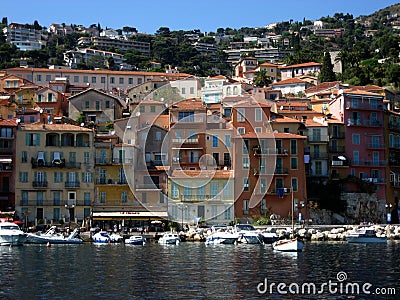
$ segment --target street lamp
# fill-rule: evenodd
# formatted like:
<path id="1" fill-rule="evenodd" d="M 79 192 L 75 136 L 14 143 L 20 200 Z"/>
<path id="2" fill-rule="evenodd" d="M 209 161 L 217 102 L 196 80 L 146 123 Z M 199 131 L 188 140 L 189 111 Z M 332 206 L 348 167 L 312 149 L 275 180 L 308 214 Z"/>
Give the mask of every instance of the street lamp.
<path id="1" fill-rule="evenodd" d="M 65 204 L 65 208 L 67 209 L 69 214 L 68 217 L 69 221 L 68 226 L 68 230 L 70 230 L 71 222 L 71 210 L 74 209 L 75 205 L 73 204 L 71 205 Z"/>
<path id="2" fill-rule="evenodd" d="M 390 203 L 388 203 L 385 205 L 386 209 L 386 219 L 387 223 L 390 223 L 391 221 L 391 213 L 393 205 Z"/>
<path id="3" fill-rule="evenodd" d="M 188 207 L 187 205 L 179 204 L 178 203 L 178 207 L 181 211 L 181 227 L 183 232 L 183 215 L 184 209 L 185 211 Z"/>

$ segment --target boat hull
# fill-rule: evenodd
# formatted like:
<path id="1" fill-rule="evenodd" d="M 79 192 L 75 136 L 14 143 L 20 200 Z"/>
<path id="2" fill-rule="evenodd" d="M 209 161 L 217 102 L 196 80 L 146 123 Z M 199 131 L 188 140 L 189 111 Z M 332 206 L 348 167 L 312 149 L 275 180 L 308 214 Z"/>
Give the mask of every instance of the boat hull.
<path id="1" fill-rule="evenodd" d="M 381 237 L 383 238 L 377 237 L 347 237 L 346 240 L 349 243 L 387 243 L 387 238 Z"/>
<path id="2" fill-rule="evenodd" d="M 277 241 L 272 244 L 274 250 L 288 252 L 300 252 L 303 250 L 304 244 L 303 242 L 297 239 L 292 239 L 290 240 L 281 240 Z"/>
<path id="3" fill-rule="evenodd" d="M 45 244 L 49 243 L 54 244 L 82 244 L 83 240 L 76 238 L 71 239 L 63 238 L 56 238 L 40 236 L 37 236 L 33 234 L 31 234 L 27 236 L 26 243 L 33 244 Z"/>
<path id="4" fill-rule="evenodd" d="M 11 245 L 14 246 L 19 246 L 24 244 L 26 240 L 26 234 L 22 233 L 15 233 L 17 234 L 0 235 L 0 245 L 7 246 Z"/>

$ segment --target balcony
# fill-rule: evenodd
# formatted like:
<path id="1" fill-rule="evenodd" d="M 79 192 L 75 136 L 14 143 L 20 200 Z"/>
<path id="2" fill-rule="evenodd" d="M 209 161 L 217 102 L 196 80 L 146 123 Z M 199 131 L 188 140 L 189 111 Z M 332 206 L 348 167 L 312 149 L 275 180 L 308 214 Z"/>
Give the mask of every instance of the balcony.
<path id="1" fill-rule="evenodd" d="M 65 184 L 65 188 L 79 188 L 80 186 L 80 182 L 78 181 L 66 181 Z"/>
<path id="2" fill-rule="evenodd" d="M 186 138 L 188 139 L 180 138 L 173 138 L 172 141 L 172 143 L 185 144 L 198 144 L 198 138 Z"/>
<path id="3" fill-rule="evenodd" d="M 328 159 L 328 153 L 324 152 L 318 152 L 316 153 L 311 153 L 310 156 L 312 159 Z"/>
<path id="4" fill-rule="evenodd" d="M 367 166 L 382 167 L 386 166 L 386 160 L 362 160 L 354 161 L 354 159 L 351 163 L 352 166 Z"/>
<path id="5" fill-rule="evenodd" d="M 386 179 L 384 178 L 363 178 L 362 180 L 366 182 L 378 184 L 384 184 L 386 183 Z"/>
<path id="6" fill-rule="evenodd" d="M 112 160 L 112 164 L 131 164 L 133 163 L 133 159 L 131 158 L 127 159 L 129 158 L 113 158 Z"/>
<path id="7" fill-rule="evenodd" d="M 0 155 L 12 155 L 13 153 L 13 149 L 9 147 L 10 148 L 0 148 Z"/>
<path id="8" fill-rule="evenodd" d="M 279 188 L 275 189 L 270 189 L 268 193 L 269 194 L 276 194 L 280 193 L 287 194 L 291 193 L 291 189 L 289 188 Z"/>
<path id="9" fill-rule="evenodd" d="M 330 139 L 344 139 L 345 137 L 345 136 L 344 132 L 335 132 L 330 135 Z"/>
<path id="10" fill-rule="evenodd" d="M 346 109 L 349 110 L 353 109 L 360 110 L 368 110 L 377 111 L 381 111 L 383 110 L 383 106 L 381 105 L 374 105 L 376 104 L 371 105 L 370 103 L 357 103 L 355 104 L 351 102 L 347 102 L 346 105 Z"/>
<path id="11" fill-rule="evenodd" d="M 255 146 L 252 148 L 254 156 L 267 155 L 288 155 L 288 151 L 287 149 L 275 148 L 260 148 L 259 146 Z"/>
<path id="12" fill-rule="evenodd" d="M 103 185 L 116 185 L 127 184 L 127 181 L 125 180 L 120 179 L 104 178 L 99 178 L 96 180 L 96 184 Z"/>
<path id="13" fill-rule="evenodd" d="M 41 168 L 59 168 L 76 169 L 80 169 L 81 167 L 81 163 L 79 162 L 66 162 L 65 159 L 63 159 L 51 162 L 52 163 L 38 160 L 32 159 L 31 161 L 32 169 Z"/>
<path id="14" fill-rule="evenodd" d="M 194 195 L 190 194 L 192 195 L 181 195 L 180 198 L 181 202 L 199 202 L 211 200 L 214 201 L 221 201 L 222 199 L 222 197 L 217 195 Z"/>
<path id="15" fill-rule="evenodd" d="M 48 181 L 33 181 L 32 183 L 32 187 L 37 188 L 47 188 L 48 186 Z"/>
<path id="16" fill-rule="evenodd" d="M 331 162 L 331 166 L 338 167 L 345 167 L 349 166 L 349 164 L 347 160 L 332 160 Z"/>
<path id="17" fill-rule="evenodd" d="M 276 168 L 274 172 L 275 175 L 288 175 L 288 173 L 289 173 L 287 168 Z"/>
<path id="18" fill-rule="evenodd" d="M 345 147 L 343 146 L 334 146 L 336 147 L 330 146 L 329 148 L 329 152 L 332 153 L 344 153 L 345 151 Z"/>
<path id="19" fill-rule="evenodd" d="M 324 143 L 329 141 L 329 136 L 327 135 L 312 135 L 308 136 L 308 142 L 311 143 Z"/>
<path id="20" fill-rule="evenodd" d="M 383 125 L 383 123 L 377 120 L 369 120 L 363 121 L 360 119 L 353 119 L 349 118 L 347 122 L 347 126 L 359 126 L 376 127 L 382 127 Z"/>
<path id="21" fill-rule="evenodd" d="M 393 131 L 397 131 L 400 132 L 400 123 L 395 123 L 397 124 L 390 122 L 388 124 L 388 129 Z"/>
<path id="22" fill-rule="evenodd" d="M 101 158 L 96 158 L 95 160 L 95 164 L 98 165 L 111 165 L 112 163 L 112 159 L 107 157 L 103 157 Z"/>
<path id="23" fill-rule="evenodd" d="M 161 189 L 158 184 L 153 184 L 149 183 L 151 184 L 136 184 L 135 187 L 136 190 L 155 190 L 159 191 Z"/>
<path id="24" fill-rule="evenodd" d="M 367 146 L 367 148 L 372 149 L 385 149 L 385 144 L 383 143 L 368 143 Z"/>

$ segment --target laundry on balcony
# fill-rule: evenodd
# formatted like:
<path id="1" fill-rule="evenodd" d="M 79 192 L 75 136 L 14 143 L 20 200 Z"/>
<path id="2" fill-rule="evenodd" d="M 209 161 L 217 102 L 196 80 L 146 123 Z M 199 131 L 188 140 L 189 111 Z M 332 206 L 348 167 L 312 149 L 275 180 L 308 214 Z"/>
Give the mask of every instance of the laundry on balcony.
<path id="1" fill-rule="evenodd" d="M 59 165 L 63 162 L 61 160 L 61 156 L 60 152 L 54 152 L 53 157 L 53 159 L 52 164 Z"/>
<path id="2" fill-rule="evenodd" d="M 40 166 L 44 166 L 45 164 L 45 159 L 44 152 L 38 152 L 37 157 L 37 165 Z"/>

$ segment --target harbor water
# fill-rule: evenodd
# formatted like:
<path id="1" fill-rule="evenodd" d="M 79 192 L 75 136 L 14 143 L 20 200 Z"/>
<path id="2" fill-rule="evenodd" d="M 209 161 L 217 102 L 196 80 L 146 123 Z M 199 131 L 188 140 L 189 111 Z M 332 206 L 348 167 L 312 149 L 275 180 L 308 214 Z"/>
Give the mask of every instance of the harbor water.
<path id="1" fill-rule="evenodd" d="M 26 245 L 19 247 L 0 247 L 0 299 L 400 299 L 400 241 L 390 241 L 386 244 L 348 244 L 344 242 L 307 242 L 302 253 L 285 253 L 273 251 L 271 245 L 218 245 L 208 246 L 203 243 L 193 243 L 189 242 L 165 246 L 154 243 L 148 243 L 144 246 L 132 246 L 121 244 L 108 244 L 98 245 L 87 243 L 80 245 Z M 361 289 L 356 295 L 350 288 L 346 291 L 345 287 L 351 285 Z M 307 290 L 312 284 L 316 285 L 316 291 Z M 366 284 L 370 284 L 364 294 L 362 289 Z M 280 283 L 281 290 L 276 289 Z"/>

